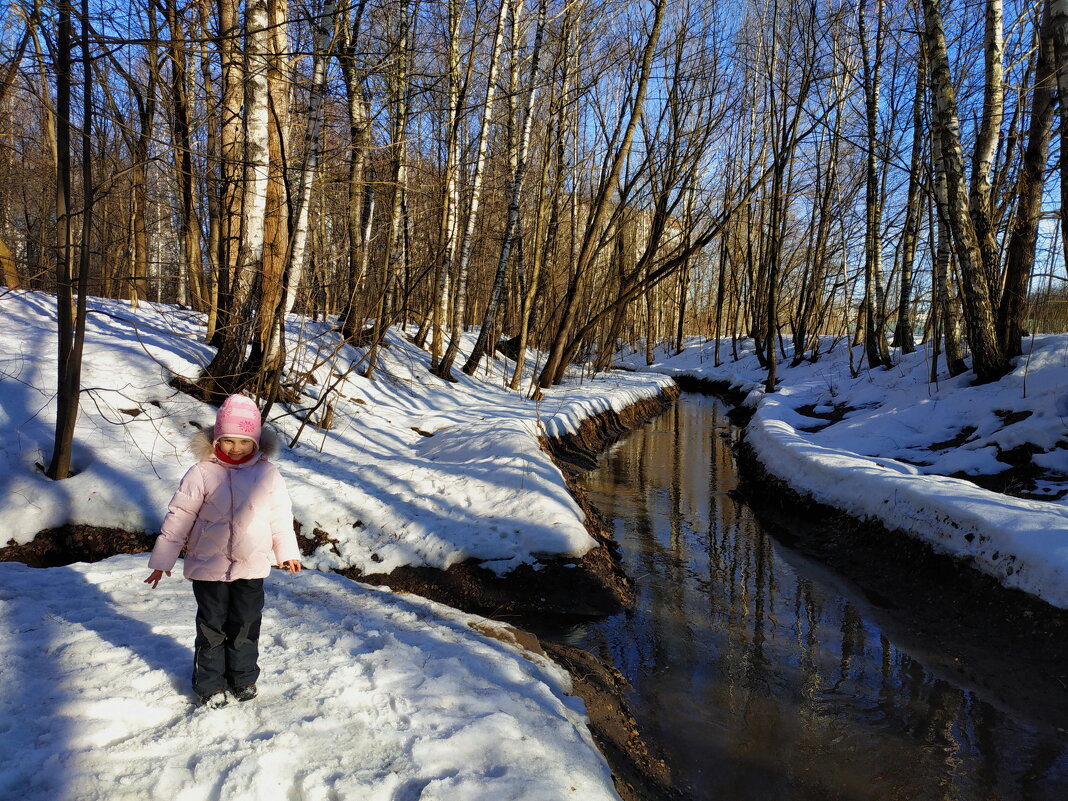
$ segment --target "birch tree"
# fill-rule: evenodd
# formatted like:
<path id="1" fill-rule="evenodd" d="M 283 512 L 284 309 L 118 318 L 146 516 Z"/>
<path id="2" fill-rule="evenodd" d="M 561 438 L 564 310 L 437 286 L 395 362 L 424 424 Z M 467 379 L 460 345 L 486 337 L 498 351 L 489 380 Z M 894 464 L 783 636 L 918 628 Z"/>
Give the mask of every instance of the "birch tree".
<path id="1" fill-rule="evenodd" d="M 468 279 L 475 227 L 478 220 L 490 134 L 495 108 L 496 87 L 506 16 L 507 0 L 501 0 L 498 10 L 496 24 L 491 47 L 485 99 L 478 138 L 476 163 L 466 210 L 466 221 L 458 247 L 456 290 L 454 298 L 450 342 L 434 373 L 446 380 L 453 380 L 451 372 L 462 337 Z"/>
<path id="2" fill-rule="evenodd" d="M 863 69 L 862 78 L 865 101 L 866 141 L 865 246 L 864 293 L 865 337 L 866 353 L 870 367 L 888 366 L 890 362 L 883 324 L 882 243 L 882 210 L 883 200 L 880 185 L 879 153 L 882 141 L 879 129 L 879 105 L 885 31 L 884 0 L 875 0 L 875 30 L 874 44 L 869 40 L 865 5 L 858 8 L 858 29 Z"/>
<path id="3" fill-rule="evenodd" d="M 249 0 L 245 8 L 244 36 L 245 70 L 240 69 L 236 47 L 236 0 L 219 0 L 220 50 L 223 83 L 221 157 L 224 196 L 222 206 L 223 232 L 221 264 L 226 277 L 225 322 L 217 331 L 217 353 L 204 370 L 204 388 L 215 397 L 224 396 L 239 389 L 246 380 L 242 370 L 252 327 L 250 303 L 256 275 L 262 268 L 269 168 L 268 56 L 271 45 L 267 0 Z"/>
<path id="4" fill-rule="evenodd" d="M 550 89 L 548 123 L 541 160 L 540 190 L 534 229 L 534 248 L 529 275 L 521 270 L 518 277 L 521 291 L 516 350 L 516 363 L 509 385 L 512 390 L 520 389 L 533 312 L 541 278 L 555 264 L 563 208 L 564 183 L 567 175 L 565 166 L 569 117 L 574 114 L 574 104 L 568 104 L 580 54 L 580 48 L 573 44 L 574 8 L 568 5 L 562 16 L 559 35 L 555 52 Z"/>
<path id="5" fill-rule="evenodd" d="M 342 26 L 337 48 L 337 56 L 343 77 L 349 133 L 346 189 L 347 207 L 345 232 L 346 236 L 347 287 L 344 304 L 340 316 L 341 328 L 347 338 L 354 337 L 358 329 L 356 298 L 362 287 L 368 268 L 370 252 L 369 244 L 375 199 L 373 184 L 367 178 L 369 154 L 372 145 L 370 89 L 367 85 L 368 71 L 357 58 L 357 48 L 366 7 L 366 0 L 358 0 L 351 25 Z M 344 11 L 344 6 L 339 6 L 338 12 Z"/>
<path id="6" fill-rule="evenodd" d="M 996 381 L 1009 370 L 1009 364 L 997 340 L 988 269 L 984 265 L 983 247 L 970 212 L 955 88 L 952 79 L 944 31 L 940 0 L 923 0 L 924 18 L 924 44 L 930 69 L 933 132 L 937 138 L 946 179 L 946 190 L 939 212 L 951 231 L 962 282 L 964 317 L 973 358 L 973 369 L 979 382 Z M 997 56 L 996 42 L 987 41 L 988 60 Z"/>
<path id="7" fill-rule="evenodd" d="M 901 272 L 898 303 L 897 321 L 892 344 L 907 354 L 915 350 L 910 310 L 912 297 L 913 275 L 913 266 L 916 254 L 922 202 L 920 189 L 923 183 L 924 166 L 923 161 L 925 134 L 924 102 L 926 75 L 925 57 L 921 45 L 917 59 L 915 91 L 912 112 L 913 127 L 905 217 L 898 255 Z"/>
<path id="8" fill-rule="evenodd" d="M 312 18 L 314 34 L 312 76 L 309 92 L 308 110 L 303 149 L 303 162 L 299 170 L 293 232 L 287 255 L 286 286 L 283 314 L 289 314 L 294 306 L 297 292 L 304 274 L 313 183 L 317 173 L 321 149 L 327 61 L 338 24 L 337 16 L 338 8 L 337 0 L 324 0 L 320 14 Z"/>
<path id="9" fill-rule="evenodd" d="M 406 0 L 400 0 L 397 15 L 397 40 L 393 55 L 394 67 L 389 71 L 390 101 L 392 107 L 391 136 L 392 201 L 387 234 L 387 245 L 383 268 L 383 284 L 370 347 L 364 372 L 365 377 L 373 380 L 377 362 L 378 349 L 391 323 L 392 302 L 405 243 L 403 221 L 404 194 L 407 182 L 408 154 L 407 136 L 411 86 L 410 81 L 412 42 L 412 30 L 417 13 Z"/>
<path id="10" fill-rule="evenodd" d="M 1057 69 L 1055 59 L 1054 36 L 1050 2 L 1042 2 L 1036 36 L 1038 49 L 1031 114 L 1030 129 L 1016 188 L 1016 207 L 1008 237 L 1004 286 L 998 311 L 998 331 L 1002 350 L 1008 357 L 1022 353 L 1023 320 L 1027 289 L 1034 263 L 1039 221 L 1042 209 L 1043 186 L 1054 112 L 1054 91 Z M 1062 106 L 1068 96 L 1061 95 Z"/>
<path id="11" fill-rule="evenodd" d="M 444 319 L 448 311 L 457 242 L 458 213 L 460 202 L 460 152 L 461 96 L 466 94 L 474 61 L 474 48 L 472 48 L 465 75 L 461 77 L 460 42 L 460 25 L 463 14 L 460 0 L 448 0 L 446 27 L 445 83 L 446 87 L 443 131 L 445 159 L 442 192 L 442 213 L 438 234 L 437 257 L 434 264 L 431 311 L 425 324 L 416 337 L 416 345 L 423 347 L 427 336 L 431 335 L 431 370 L 437 370 L 442 355 Z"/>
<path id="12" fill-rule="evenodd" d="M 540 56 L 547 10 L 548 0 L 540 0 L 535 28 L 527 85 L 525 91 L 525 104 L 521 119 L 521 132 L 511 156 L 511 173 L 509 181 L 507 218 L 502 236 L 502 244 L 490 297 L 475 344 L 463 370 L 466 374 L 473 374 L 488 347 L 500 298 L 503 292 L 505 275 L 511 253 L 519 218 L 520 206 L 528 164 L 528 154 L 539 73 Z M 511 8 L 513 39 L 513 53 L 518 51 L 519 26 L 523 0 L 513 0 Z M 514 113 L 509 125 L 515 126 Z M 517 68 L 513 67 L 513 74 L 517 74 Z"/>

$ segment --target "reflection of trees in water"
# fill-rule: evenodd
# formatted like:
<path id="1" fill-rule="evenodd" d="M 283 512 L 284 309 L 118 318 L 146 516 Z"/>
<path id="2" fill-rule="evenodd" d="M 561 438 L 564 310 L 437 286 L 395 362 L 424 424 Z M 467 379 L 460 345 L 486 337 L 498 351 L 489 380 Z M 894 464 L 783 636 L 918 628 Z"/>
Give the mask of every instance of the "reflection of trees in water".
<path id="1" fill-rule="evenodd" d="M 958 687 L 935 677 L 871 622 L 860 602 L 846 596 L 781 549 L 756 524 L 749 510 L 727 494 L 736 484 L 733 459 L 717 413 L 709 403 L 683 400 L 655 423 L 642 428 L 615 449 L 589 483 L 597 506 L 615 522 L 638 593 L 638 609 L 603 623 L 593 642 L 633 682 L 642 729 L 696 786 L 696 798 L 767 799 L 1039 799 L 1068 797 L 1068 752 L 1062 742 L 1030 732 Z"/>

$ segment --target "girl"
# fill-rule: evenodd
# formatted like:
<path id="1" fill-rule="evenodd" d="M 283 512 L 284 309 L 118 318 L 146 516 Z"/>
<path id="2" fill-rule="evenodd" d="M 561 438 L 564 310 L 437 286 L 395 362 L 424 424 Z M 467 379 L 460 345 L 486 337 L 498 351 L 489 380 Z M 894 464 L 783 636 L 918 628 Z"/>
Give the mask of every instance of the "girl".
<path id="1" fill-rule="evenodd" d="M 261 449 L 261 417 L 255 402 L 241 395 L 228 396 L 218 413 L 211 438 L 205 429 L 195 434 L 191 448 L 200 461 L 188 470 L 171 500 L 149 562 L 152 572 L 145 582 L 156 588 L 164 573 L 169 577 L 180 551 L 185 548 L 184 576 L 191 580 L 197 605 L 193 687 L 204 706 L 219 707 L 228 703 L 227 688 L 240 702 L 255 698 L 258 675 L 258 641 L 264 597 L 263 582 L 273 562 L 295 574 L 301 570 L 300 556 L 294 531 L 291 502 L 280 473 Z M 273 451 L 274 440 L 264 431 L 264 445 Z"/>

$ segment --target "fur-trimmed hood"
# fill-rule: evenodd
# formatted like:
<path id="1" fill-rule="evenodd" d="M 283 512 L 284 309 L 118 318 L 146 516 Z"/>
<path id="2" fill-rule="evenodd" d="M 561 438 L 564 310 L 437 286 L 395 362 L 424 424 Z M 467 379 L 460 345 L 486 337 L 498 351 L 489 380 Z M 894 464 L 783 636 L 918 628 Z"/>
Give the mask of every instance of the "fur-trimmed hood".
<path id="1" fill-rule="evenodd" d="M 189 451 L 200 461 L 205 461 L 214 458 L 214 450 L 212 438 L 213 425 L 209 424 L 201 427 L 192 437 L 189 446 Z M 280 448 L 280 439 L 272 430 L 264 427 L 261 433 L 258 452 L 264 457 L 270 459 L 277 455 Z"/>

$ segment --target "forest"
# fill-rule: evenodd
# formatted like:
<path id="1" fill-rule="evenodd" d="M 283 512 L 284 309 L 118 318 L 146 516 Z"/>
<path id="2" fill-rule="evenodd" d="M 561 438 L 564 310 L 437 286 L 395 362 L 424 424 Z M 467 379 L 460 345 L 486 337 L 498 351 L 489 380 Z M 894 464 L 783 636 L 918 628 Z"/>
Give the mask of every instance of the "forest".
<path id="1" fill-rule="evenodd" d="M 715 363 L 732 358 L 719 344 L 751 338 L 773 392 L 789 341 L 793 361 L 816 360 L 830 337 L 862 344 L 854 370 L 880 368 L 925 340 L 935 345 L 929 376 L 972 372 L 979 383 L 999 380 L 1030 333 L 1065 330 L 1065 151 L 1068 139 L 1068 0 L 808 0 L 643 0 L 246 0 L 13 0 L 0 11 L 0 242 L 3 285 L 58 293 L 60 411 L 50 477 L 68 475 L 88 295 L 175 304 L 202 312 L 215 355 L 193 389 L 207 399 L 244 389 L 271 403 L 284 401 L 288 380 L 282 322 L 291 314 L 331 319 L 365 354 L 349 368 L 374 379 L 381 342 L 391 325 L 408 325 L 440 378 L 473 372 L 497 348 L 517 361 L 510 387 L 537 396 L 577 360 L 605 370 L 620 342 L 682 346 L 687 334 L 716 339 Z M 521 387 L 522 354 L 539 353 L 535 382 Z M 459 335 L 477 329 L 475 352 L 457 361 Z"/>

